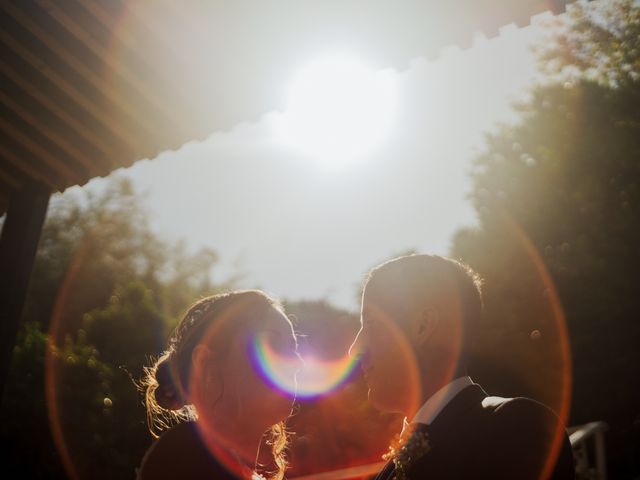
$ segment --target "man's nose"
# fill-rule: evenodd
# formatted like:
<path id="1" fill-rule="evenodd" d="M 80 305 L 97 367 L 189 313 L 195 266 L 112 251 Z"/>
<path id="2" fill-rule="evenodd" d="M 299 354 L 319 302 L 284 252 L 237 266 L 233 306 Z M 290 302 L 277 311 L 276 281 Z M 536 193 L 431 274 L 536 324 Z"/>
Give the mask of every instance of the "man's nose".
<path id="1" fill-rule="evenodd" d="M 296 365 L 296 372 L 299 372 L 306 364 L 305 360 L 299 352 L 296 352 L 295 354 L 297 358 Z"/>

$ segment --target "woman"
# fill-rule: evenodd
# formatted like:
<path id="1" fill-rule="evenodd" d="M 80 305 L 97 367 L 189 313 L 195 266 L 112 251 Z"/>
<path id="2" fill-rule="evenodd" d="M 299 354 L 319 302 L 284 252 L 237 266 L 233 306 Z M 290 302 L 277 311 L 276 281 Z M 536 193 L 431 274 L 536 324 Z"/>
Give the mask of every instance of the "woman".
<path id="1" fill-rule="evenodd" d="M 180 322 L 169 341 L 168 348 L 148 370 L 144 383 L 146 390 L 146 405 L 150 430 L 157 438 L 157 432 L 171 426 L 154 444 L 145 455 L 138 473 L 139 480 L 186 478 L 255 478 L 258 465 L 258 450 L 268 430 L 271 436 L 267 441 L 273 451 L 271 479 L 282 480 L 286 464 L 284 454 L 286 435 L 283 421 L 290 415 L 293 398 L 273 388 L 261 378 L 252 361 L 253 351 L 261 343 L 285 358 L 295 358 L 295 369 L 288 372 L 293 376 L 302 363 L 298 355 L 296 341 L 291 323 L 276 302 L 258 290 L 235 292 L 206 298 L 195 303 Z"/>

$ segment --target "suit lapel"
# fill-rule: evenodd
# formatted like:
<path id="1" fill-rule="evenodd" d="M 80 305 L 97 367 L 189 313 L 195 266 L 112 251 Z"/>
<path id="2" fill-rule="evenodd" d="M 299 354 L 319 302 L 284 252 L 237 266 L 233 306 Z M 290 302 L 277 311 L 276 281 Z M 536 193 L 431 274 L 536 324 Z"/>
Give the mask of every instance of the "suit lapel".
<path id="1" fill-rule="evenodd" d="M 481 408 L 482 400 L 488 396 L 486 392 L 478 384 L 472 384 L 465 388 L 450 401 L 427 428 L 428 433 L 434 440 L 446 438 L 455 426 L 464 422 L 466 417 L 476 408 Z"/>
<path id="2" fill-rule="evenodd" d="M 426 432 L 433 447 L 436 448 L 451 439 L 452 432 L 455 432 L 455 425 L 465 421 L 465 418 L 476 408 L 481 407 L 482 402 L 488 395 L 479 385 L 474 384 L 465 388 L 452 399 L 442 410 L 429 426 L 422 424 L 417 427 L 416 431 Z M 375 480 L 387 480 L 392 478 L 395 473 L 394 461 L 390 460 L 375 478 Z M 429 453 L 425 454 L 428 458 Z"/>

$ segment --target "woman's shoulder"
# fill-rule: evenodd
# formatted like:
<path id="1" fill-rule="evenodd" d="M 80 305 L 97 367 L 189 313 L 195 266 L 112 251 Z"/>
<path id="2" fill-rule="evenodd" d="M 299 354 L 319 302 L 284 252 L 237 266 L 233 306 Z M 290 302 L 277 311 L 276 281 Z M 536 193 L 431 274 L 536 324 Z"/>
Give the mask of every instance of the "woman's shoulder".
<path id="1" fill-rule="evenodd" d="M 178 424 L 163 432 L 152 444 L 147 451 L 143 459 L 143 463 L 150 460 L 154 460 L 159 456 L 166 454 L 175 454 L 183 450 L 191 450 L 195 444 L 201 443 L 197 432 L 197 428 L 194 422 L 184 422 Z"/>
<path id="2" fill-rule="evenodd" d="M 163 480 L 189 478 L 195 479 L 206 478 L 235 479 L 223 466 L 218 463 L 202 442 L 194 422 L 185 422 L 177 425 L 163 433 L 149 448 L 143 458 L 137 476 L 137 480 Z"/>

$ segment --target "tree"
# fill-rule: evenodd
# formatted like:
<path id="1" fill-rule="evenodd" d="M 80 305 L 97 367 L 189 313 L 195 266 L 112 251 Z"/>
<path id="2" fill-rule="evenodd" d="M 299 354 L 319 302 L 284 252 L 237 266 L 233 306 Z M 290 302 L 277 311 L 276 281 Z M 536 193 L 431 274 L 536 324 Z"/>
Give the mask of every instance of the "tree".
<path id="1" fill-rule="evenodd" d="M 66 478 L 58 453 L 53 446 L 46 406 L 45 391 L 45 374 L 44 367 L 47 348 L 47 337 L 38 323 L 29 322 L 24 324 L 18 334 L 12 360 L 11 369 L 8 374 L 3 401 L 3 409 L 0 413 L 0 458 L 7 471 L 19 471 L 22 478 L 43 479 L 62 479 Z"/>
<path id="2" fill-rule="evenodd" d="M 5 469 L 19 471 L 22 478 L 64 478 L 73 470 L 76 478 L 133 478 L 135 469 L 150 441 L 142 399 L 134 383 L 151 357 L 160 352 L 171 329 L 191 302 L 204 295 L 212 294 L 229 285 L 211 281 L 211 271 L 217 261 L 217 255 L 210 248 L 191 253 L 182 244 L 174 245 L 161 239 L 151 230 L 143 203 L 128 181 L 115 177 L 99 195 L 85 190 L 75 196 L 67 194 L 54 198 L 42 233 L 23 321 L 5 391 L 4 410 L 0 413 L 2 458 Z"/>
<path id="3" fill-rule="evenodd" d="M 551 76 L 558 75 L 565 80 L 578 79 L 593 80 L 604 86 L 616 87 L 634 83 L 640 80 L 640 11 L 637 0 L 611 0 L 606 2 L 576 3 L 568 8 L 568 16 L 554 17 L 551 42 L 538 48 L 542 68 Z"/>
<path id="4" fill-rule="evenodd" d="M 636 321 L 640 305 L 636 290 L 637 269 L 640 264 L 640 164 L 640 81 L 637 76 L 638 42 L 639 8 L 635 1 L 606 2 L 596 14 L 583 4 L 574 11 L 572 22 L 545 55 L 571 54 L 557 59 L 555 66 L 573 79 L 535 88 L 529 101 L 518 107 L 521 119 L 516 125 L 504 126 L 488 136 L 486 150 L 477 157 L 472 173 L 473 189 L 471 196 L 480 220 L 479 228 L 462 230 L 454 238 L 452 254 L 463 259 L 485 276 L 486 325 L 476 353 L 476 368 L 492 387 L 510 394 L 530 394 L 553 404 L 555 395 L 548 385 L 558 386 L 563 380 L 556 375 L 562 346 L 554 337 L 552 290 L 541 278 L 539 259 L 550 274 L 560 299 L 569 331 L 573 363 L 573 397 L 570 421 L 577 424 L 594 420 L 606 420 L 610 426 L 608 451 L 612 469 L 622 478 L 640 468 L 635 459 L 640 457 L 638 404 L 640 393 L 632 379 L 640 377 L 640 324 Z"/>
<path id="5" fill-rule="evenodd" d="M 169 322 L 158 308 L 152 292 L 140 282 L 133 282 L 116 288 L 107 305 L 84 314 L 82 329 L 78 331 L 86 336 L 87 341 L 99 351 L 101 360 L 111 365 L 125 368 L 138 378 L 142 373 L 142 367 L 147 363 L 149 355 L 158 353 L 163 347 L 163 342 Z"/>

